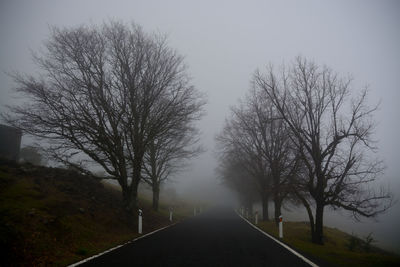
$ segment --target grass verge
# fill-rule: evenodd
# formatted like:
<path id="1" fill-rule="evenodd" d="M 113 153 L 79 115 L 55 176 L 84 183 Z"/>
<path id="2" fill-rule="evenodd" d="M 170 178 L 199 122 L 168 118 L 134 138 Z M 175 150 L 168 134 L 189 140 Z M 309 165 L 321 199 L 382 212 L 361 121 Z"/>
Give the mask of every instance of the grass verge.
<path id="1" fill-rule="evenodd" d="M 280 240 L 321 266 L 400 266 L 400 256 L 382 250 L 376 247 L 369 246 L 367 250 L 365 241 L 355 236 L 346 233 L 334 228 L 324 227 L 324 246 L 311 243 L 310 227 L 308 223 L 300 222 L 284 222 L 284 239 L 279 239 L 278 234 L 278 228 L 275 222 L 268 222 L 259 222 L 256 226 L 265 232 Z"/>
<path id="2" fill-rule="evenodd" d="M 8 266 L 64 266 L 83 259 L 138 237 L 137 230 L 137 214 L 128 214 L 122 207 L 121 193 L 107 186 L 94 178 L 63 169 L 39 167 L 26 164 L 20 165 L 2 161 L 0 167 L 0 250 L 4 251 L 1 265 Z M 151 202 L 145 199 L 139 199 L 140 205 L 144 212 L 143 223 L 143 232 L 147 233 L 170 224 L 167 205 L 162 203 L 158 212 L 154 212 L 151 208 Z M 190 208 L 183 203 L 179 203 L 176 207 L 174 222 L 191 215 Z"/>

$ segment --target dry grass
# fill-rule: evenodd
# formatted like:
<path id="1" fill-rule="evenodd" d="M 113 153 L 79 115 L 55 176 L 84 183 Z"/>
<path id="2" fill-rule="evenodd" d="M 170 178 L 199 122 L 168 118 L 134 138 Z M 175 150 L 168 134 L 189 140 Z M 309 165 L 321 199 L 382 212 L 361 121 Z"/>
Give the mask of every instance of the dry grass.
<path id="1" fill-rule="evenodd" d="M 137 237 L 137 215 L 126 213 L 122 207 L 120 192 L 101 183 L 96 179 L 66 170 L 31 166 L 27 165 L 20 166 L 7 162 L 0 165 L 0 233 L 1 239 L 0 248 L 7 256 L 1 260 L 5 266 L 15 265 L 44 266 L 50 265 L 63 266 L 77 261 Z M 144 220 L 143 231 L 148 232 L 170 224 L 165 206 L 161 205 L 160 212 L 151 211 L 151 203 L 146 199 L 140 201 L 145 214 Z M 174 219 L 181 219 L 190 214 L 183 205 L 178 211 Z"/>
<path id="2" fill-rule="evenodd" d="M 400 266 L 400 256 L 390 253 L 389 253 L 375 247 L 372 247 L 369 253 L 365 252 L 363 248 L 363 241 L 359 240 L 359 246 L 352 251 L 349 248 L 349 244 L 352 236 L 335 228 L 324 227 L 325 244 L 323 246 L 311 243 L 311 238 L 309 224 L 302 222 L 284 222 L 284 237 L 282 241 L 311 259 L 322 266 Z M 257 226 L 266 232 L 278 238 L 278 228 L 274 222 L 260 222 Z"/>

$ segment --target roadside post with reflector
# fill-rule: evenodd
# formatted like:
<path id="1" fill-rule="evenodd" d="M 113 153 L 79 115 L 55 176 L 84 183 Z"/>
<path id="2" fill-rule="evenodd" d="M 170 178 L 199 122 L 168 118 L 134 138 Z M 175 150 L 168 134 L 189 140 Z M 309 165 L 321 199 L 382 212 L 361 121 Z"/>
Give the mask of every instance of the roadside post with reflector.
<path id="1" fill-rule="evenodd" d="M 258 211 L 256 211 L 255 214 L 255 223 L 257 226 L 258 222 Z"/>
<path id="2" fill-rule="evenodd" d="M 279 238 L 283 238 L 283 218 L 281 214 L 279 217 Z"/>
<path id="3" fill-rule="evenodd" d="M 142 234 L 142 211 L 143 210 L 139 209 L 138 222 L 138 233 L 141 234 Z"/>

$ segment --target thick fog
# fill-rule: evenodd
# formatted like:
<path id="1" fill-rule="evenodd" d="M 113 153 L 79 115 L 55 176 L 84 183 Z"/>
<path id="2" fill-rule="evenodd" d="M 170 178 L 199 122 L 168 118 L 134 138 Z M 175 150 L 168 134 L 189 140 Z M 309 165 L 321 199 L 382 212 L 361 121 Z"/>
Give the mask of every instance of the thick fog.
<path id="1" fill-rule="evenodd" d="M 232 194 L 221 186 L 216 176 L 215 137 L 221 130 L 230 113 L 229 107 L 237 104 L 239 99 L 244 97 L 249 88 L 251 75 L 258 68 L 262 68 L 271 63 L 277 65 L 291 62 L 296 56 L 301 55 L 321 65 L 326 65 L 344 75 L 352 74 L 355 88 L 370 85 L 370 104 L 382 102 L 375 118 L 378 123 L 375 136 L 380 155 L 387 167 L 382 183 L 389 187 L 399 200 L 400 195 L 399 162 L 397 153 L 400 149 L 399 133 L 400 127 L 400 110 L 398 102 L 400 98 L 400 2 L 396 1 L 162 1 L 40 1 L 22 1 L 2 0 L 0 5 L 0 105 L 3 111 L 5 105 L 17 101 L 12 93 L 13 84 L 11 79 L 5 72 L 16 70 L 28 73 L 37 73 L 31 59 L 31 51 L 39 51 L 41 44 L 49 35 L 49 26 L 69 27 L 83 24 L 96 25 L 109 20 L 119 20 L 128 23 L 133 21 L 142 26 L 146 32 L 158 32 L 167 34 L 169 45 L 185 56 L 193 84 L 207 95 L 206 116 L 198 123 L 202 133 L 201 142 L 207 151 L 191 162 L 185 171 L 173 178 L 173 185 L 180 194 L 202 199 L 225 202 L 233 200 Z M 400 252 L 400 205 L 395 205 L 388 213 L 378 218 L 378 222 L 365 221 L 355 224 L 346 213 L 327 214 L 326 224 L 363 235 L 372 231 L 381 245 Z M 306 216 L 285 211 L 287 217 L 304 221 Z M 30 139 L 24 138 L 26 144 Z"/>

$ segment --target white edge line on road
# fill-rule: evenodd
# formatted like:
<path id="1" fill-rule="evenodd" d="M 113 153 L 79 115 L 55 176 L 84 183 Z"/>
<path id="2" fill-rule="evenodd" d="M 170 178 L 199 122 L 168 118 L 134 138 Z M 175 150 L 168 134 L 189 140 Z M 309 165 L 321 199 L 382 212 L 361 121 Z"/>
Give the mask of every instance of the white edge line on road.
<path id="1" fill-rule="evenodd" d="M 319 267 L 319 266 L 299 253 L 288 246 L 275 238 L 267 233 L 261 230 L 261 229 L 254 225 L 240 214 L 236 211 L 237 215 L 241 217 L 244 220 L 251 226 L 260 232 L 276 242 L 300 258 L 311 266 L 315 267 Z"/>
<path id="2" fill-rule="evenodd" d="M 98 254 L 94 255 L 90 257 L 75 263 L 67 266 L 68 267 L 74 267 L 89 261 L 93 259 L 103 255 L 119 248 L 126 245 L 134 242 L 138 240 L 153 234 L 157 232 L 173 226 L 177 224 L 177 221 L 176 223 L 169 225 L 166 226 L 151 232 L 147 233 L 136 238 L 123 244 L 117 246 L 109 249 Z"/>

